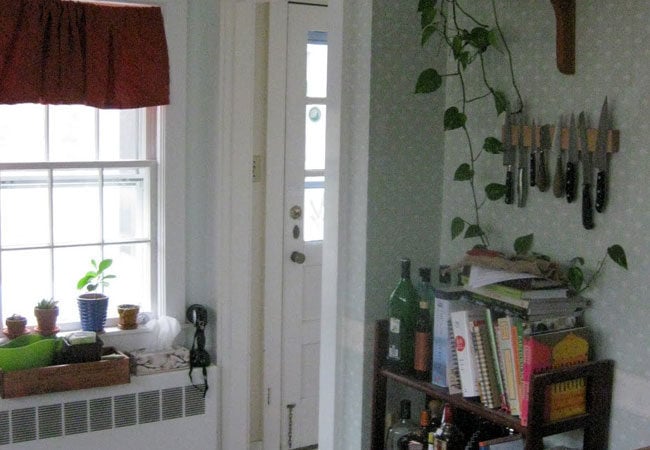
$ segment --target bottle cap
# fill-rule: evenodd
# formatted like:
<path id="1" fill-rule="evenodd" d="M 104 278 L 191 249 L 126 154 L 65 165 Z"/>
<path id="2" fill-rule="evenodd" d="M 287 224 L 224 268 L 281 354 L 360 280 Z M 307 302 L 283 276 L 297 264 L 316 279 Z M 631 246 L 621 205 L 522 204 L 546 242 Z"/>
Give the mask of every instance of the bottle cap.
<path id="1" fill-rule="evenodd" d="M 423 282 L 430 282 L 431 280 L 431 268 L 427 267 L 420 267 L 419 270 L 419 274 Z"/>

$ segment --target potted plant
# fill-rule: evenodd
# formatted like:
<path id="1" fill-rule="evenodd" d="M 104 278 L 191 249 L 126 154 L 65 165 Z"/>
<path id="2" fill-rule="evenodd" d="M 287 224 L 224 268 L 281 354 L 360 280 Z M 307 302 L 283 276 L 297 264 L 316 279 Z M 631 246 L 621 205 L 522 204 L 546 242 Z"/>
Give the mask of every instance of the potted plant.
<path id="1" fill-rule="evenodd" d="M 77 283 L 77 289 L 84 289 L 87 291 L 77 297 L 82 329 L 88 331 L 102 332 L 105 324 L 109 297 L 102 292 L 96 291 L 100 286 L 102 289 L 110 284 L 105 280 L 115 278 L 115 275 L 110 275 L 105 272 L 112 264 L 112 259 L 103 259 L 98 263 L 92 258 L 91 263 L 93 270 L 88 271 Z"/>
<path id="2" fill-rule="evenodd" d="M 139 312 L 139 305 L 131 304 L 122 304 L 117 306 L 118 314 L 118 328 L 125 330 L 134 329 L 138 328 L 137 320 Z"/>
<path id="3" fill-rule="evenodd" d="M 19 314 L 14 314 L 5 320 L 6 327 L 5 334 L 11 339 L 25 334 L 26 328 L 27 319 Z"/>
<path id="4" fill-rule="evenodd" d="M 41 299 L 34 308 L 34 314 L 37 321 L 37 326 L 35 330 L 36 331 L 43 336 L 49 336 L 57 333 L 59 329 L 56 325 L 56 321 L 59 313 L 58 302 L 52 299 Z"/>

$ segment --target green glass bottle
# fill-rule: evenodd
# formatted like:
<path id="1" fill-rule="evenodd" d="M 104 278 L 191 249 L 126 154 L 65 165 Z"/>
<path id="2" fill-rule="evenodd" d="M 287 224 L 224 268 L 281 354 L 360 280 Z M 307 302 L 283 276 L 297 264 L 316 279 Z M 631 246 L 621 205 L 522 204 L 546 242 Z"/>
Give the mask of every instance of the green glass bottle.
<path id="1" fill-rule="evenodd" d="M 411 281 L 410 272 L 410 262 L 409 258 L 402 258 L 401 263 L 401 279 L 392 293 L 389 300 L 388 307 L 389 329 L 389 345 L 387 359 L 388 364 L 392 367 L 397 368 L 404 372 L 412 372 L 414 359 L 414 341 L 416 320 L 419 308 L 419 296 Z"/>

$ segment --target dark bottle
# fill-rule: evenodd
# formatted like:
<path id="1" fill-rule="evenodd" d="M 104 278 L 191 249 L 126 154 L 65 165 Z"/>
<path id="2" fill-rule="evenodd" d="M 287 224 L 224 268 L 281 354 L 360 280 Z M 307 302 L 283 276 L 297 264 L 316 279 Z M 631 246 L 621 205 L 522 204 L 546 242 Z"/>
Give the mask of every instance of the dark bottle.
<path id="1" fill-rule="evenodd" d="M 401 263 L 401 278 L 390 297 L 388 307 L 389 329 L 389 344 L 387 360 L 390 365 L 406 372 L 413 371 L 415 326 L 418 309 L 418 294 L 411 281 L 410 272 L 410 262 L 409 258 L 402 258 Z"/>
<path id="2" fill-rule="evenodd" d="M 419 305 L 419 310 L 416 322 L 415 337 L 414 363 L 415 377 L 420 380 L 424 380 L 431 381 L 432 340 L 432 324 L 429 309 L 429 302 L 421 299 Z"/>
<path id="3" fill-rule="evenodd" d="M 463 450 L 465 445 L 465 441 L 463 433 L 453 422 L 453 415 L 451 405 L 446 404 L 444 408 L 443 416 L 441 425 L 435 433 L 434 438 L 435 443 L 433 448 L 436 450 Z"/>
<path id="4" fill-rule="evenodd" d="M 400 420 L 389 428 L 386 438 L 386 450 L 400 450 L 400 446 L 403 442 L 403 438 L 407 436 L 415 430 L 417 429 L 417 425 L 411 421 L 411 401 L 405 399 L 400 402 Z"/>

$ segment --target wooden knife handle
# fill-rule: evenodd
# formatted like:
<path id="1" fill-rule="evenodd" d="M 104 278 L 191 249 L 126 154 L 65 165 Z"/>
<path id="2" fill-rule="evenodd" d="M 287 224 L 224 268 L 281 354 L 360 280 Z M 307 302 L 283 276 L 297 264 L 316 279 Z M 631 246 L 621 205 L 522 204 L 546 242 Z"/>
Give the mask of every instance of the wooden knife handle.
<path id="1" fill-rule="evenodd" d="M 544 151 L 540 151 L 538 156 L 539 156 L 537 163 L 536 183 L 539 191 L 544 192 L 548 190 L 549 184 L 548 174 L 546 164 Z"/>
<path id="2" fill-rule="evenodd" d="M 529 171 L 529 178 L 530 186 L 534 187 L 536 184 L 536 156 L 535 154 L 532 150 L 530 154 Z"/>
<path id="3" fill-rule="evenodd" d="M 562 74 L 575 74 L 575 32 L 576 18 L 575 14 L 576 8 L 575 0 L 550 0 L 554 9 L 556 20 L 556 55 L 557 67 Z"/>
<path id="4" fill-rule="evenodd" d="M 576 165 L 572 162 L 567 162 L 566 177 L 565 189 L 567 202 L 570 203 L 574 201 L 576 196 L 576 188 L 577 174 Z"/>
<path id="5" fill-rule="evenodd" d="M 505 187 L 505 204 L 512 204 L 514 200 L 514 187 L 513 172 L 511 167 L 509 167 L 506 174 Z"/>
<path id="6" fill-rule="evenodd" d="M 594 228 L 593 213 L 593 209 L 591 191 L 591 185 L 586 183 L 583 187 L 582 204 L 582 222 L 585 229 L 589 230 Z"/>
<path id="7" fill-rule="evenodd" d="M 607 177 L 605 171 L 599 171 L 597 175 L 596 196 L 595 209 L 600 213 L 604 212 L 606 200 L 607 194 Z"/>
<path id="8" fill-rule="evenodd" d="M 553 192 L 555 197 L 559 198 L 563 197 L 564 193 L 565 183 L 565 178 L 564 169 L 562 164 L 562 160 L 561 156 L 558 156 L 557 159 L 554 177 L 553 184 Z"/>

